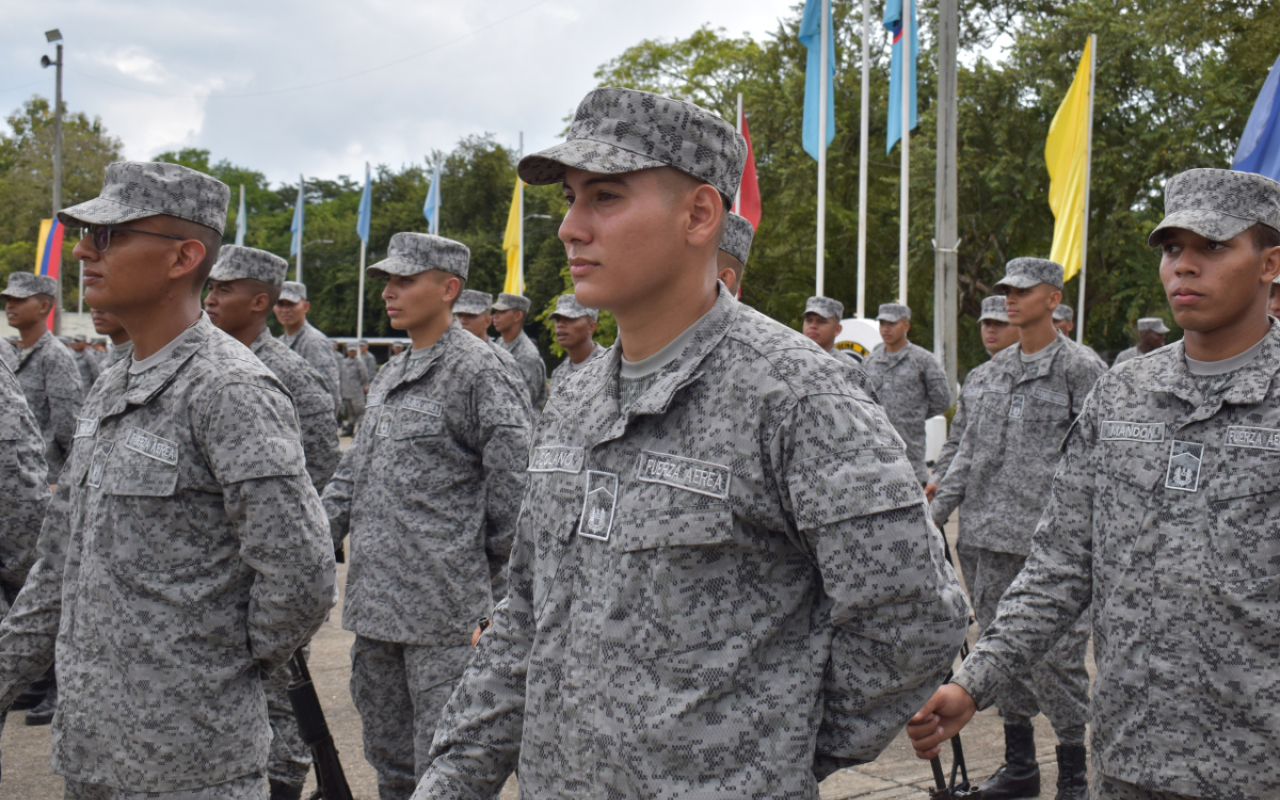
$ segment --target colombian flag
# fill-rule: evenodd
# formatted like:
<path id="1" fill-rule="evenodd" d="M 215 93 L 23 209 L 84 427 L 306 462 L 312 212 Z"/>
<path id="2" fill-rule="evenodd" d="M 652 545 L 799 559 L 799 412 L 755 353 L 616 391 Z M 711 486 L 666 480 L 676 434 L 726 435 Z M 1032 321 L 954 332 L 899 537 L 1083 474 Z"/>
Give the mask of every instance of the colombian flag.
<path id="1" fill-rule="evenodd" d="M 58 219 L 47 219 L 41 221 L 36 255 L 35 274 L 46 275 L 59 280 L 63 241 L 65 228 Z M 55 310 L 51 309 L 47 322 L 51 331 L 53 328 Z M 55 309 L 60 303 L 62 298 L 55 298 Z"/>

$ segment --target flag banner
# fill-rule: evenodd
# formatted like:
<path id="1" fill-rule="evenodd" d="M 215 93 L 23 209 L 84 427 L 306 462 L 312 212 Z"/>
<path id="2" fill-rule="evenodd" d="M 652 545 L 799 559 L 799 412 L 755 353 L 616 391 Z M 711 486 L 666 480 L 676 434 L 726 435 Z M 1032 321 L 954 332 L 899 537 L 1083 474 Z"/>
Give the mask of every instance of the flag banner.
<path id="1" fill-rule="evenodd" d="M 1277 58 L 1264 82 L 1253 108 L 1233 159 L 1232 169 L 1260 174 L 1280 181 L 1280 107 L 1276 101 L 1277 92 L 1280 87 L 1280 58 Z"/>
<path id="2" fill-rule="evenodd" d="M 247 225 L 244 194 L 244 187 L 241 183 L 240 188 L 239 206 L 237 214 L 235 242 L 236 246 L 244 246 L 244 242 L 247 229 Z"/>
<path id="3" fill-rule="evenodd" d="M 290 229 L 293 235 L 290 248 L 290 255 L 298 254 L 303 245 L 302 239 L 304 224 L 304 196 L 305 184 L 300 180 L 298 195 L 295 207 L 295 212 Z"/>
<path id="4" fill-rule="evenodd" d="M 36 251 L 35 273 L 59 279 L 62 255 L 63 240 L 65 228 L 57 219 L 41 220 Z M 48 328 L 52 331 L 54 324 L 54 309 L 51 309 L 47 319 Z M 61 298 L 55 298 L 55 308 L 61 304 Z"/>
<path id="5" fill-rule="evenodd" d="M 1089 160 L 1089 119 L 1091 44 L 1087 41 L 1074 79 L 1050 126 L 1045 148 L 1046 164 L 1050 179 L 1049 204 L 1055 218 L 1055 223 L 1050 258 L 1064 266 L 1064 280 L 1072 278 L 1082 267 L 1086 209 L 1085 205 Z"/>
<path id="6" fill-rule="evenodd" d="M 904 67 L 903 50 L 903 0 L 886 0 L 883 22 L 884 27 L 891 32 L 892 42 L 886 153 L 890 152 L 902 136 L 902 91 Z M 911 5 L 909 69 L 906 76 L 906 81 L 909 87 L 909 130 L 918 128 L 917 107 L 917 65 L 919 45 L 916 7 L 918 0 L 912 0 Z"/>
<path id="7" fill-rule="evenodd" d="M 825 6 L 827 15 L 827 52 L 826 131 L 825 144 L 829 145 L 835 136 L 834 87 L 835 62 L 834 39 L 830 8 L 824 0 L 806 0 L 797 38 L 807 49 L 802 138 L 803 150 L 816 160 L 819 153 L 819 140 L 818 136 L 821 69 L 821 18 Z"/>
<path id="8" fill-rule="evenodd" d="M 371 175 L 369 166 L 366 162 L 366 178 L 359 206 L 359 213 L 357 225 L 358 237 L 367 244 L 369 236 L 371 217 Z"/>
<path id="9" fill-rule="evenodd" d="M 438 226 L 438 213 L 440 205 L 440 163 L 436 162 L 431 182 L 424 205 L 423 212 L 429 224 L 429 233 L 439 235 Z"/>
<path id="10" fill-rule="evenodd" d="M 744 111 L 741 121 L 741 130 L 747 146 L 747 156 L 740 186 L 739 202 L 736 212 L 751 222 L 753 228 L 758 228 L 762 216 L 761 198 L 752 144 L 749 132 L 747 117 Z"/>
<path id="11" fill-rule="evenodd" d="M 521 267 L 520 236 L 521 224 L 520 194 L 523 183 L 517 178 L 502 245 L 506 255 L 507 266 L 503 292 L 519 295 L 523 293 L 524 285 Z"/>

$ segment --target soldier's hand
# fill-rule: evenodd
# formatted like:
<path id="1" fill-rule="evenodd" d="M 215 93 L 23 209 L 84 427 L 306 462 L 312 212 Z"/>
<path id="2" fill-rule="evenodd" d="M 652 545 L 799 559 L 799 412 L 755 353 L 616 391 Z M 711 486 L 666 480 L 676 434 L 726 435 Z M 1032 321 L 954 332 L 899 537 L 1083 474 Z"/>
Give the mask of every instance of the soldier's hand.
<path id="1" fill-rule="evenodd" d="M 474 649 L 476 647 L 483 631 L 483 629 L 478 625 L 473 632 L 471 636 L 471 645 Z"/>
<path id="2" fill-rule="evenodd" d="M 970 720 L 976 712 L 976 703 L 966 690 L 955 684 L 947 684 L 940 687 L 919 712 L 912 717 L 907 726 L 907 731 L 918 757 L 927 760 L 938 755 L 941 744 L 959 732 Z"/>
<path id="3" fill-rule="evenodd" d="M 924 487 L 925 494 L 928 502 L 932 503 L 936 495 L 938 487 L 938 484 L 934 483 L 927 483 Z"/>

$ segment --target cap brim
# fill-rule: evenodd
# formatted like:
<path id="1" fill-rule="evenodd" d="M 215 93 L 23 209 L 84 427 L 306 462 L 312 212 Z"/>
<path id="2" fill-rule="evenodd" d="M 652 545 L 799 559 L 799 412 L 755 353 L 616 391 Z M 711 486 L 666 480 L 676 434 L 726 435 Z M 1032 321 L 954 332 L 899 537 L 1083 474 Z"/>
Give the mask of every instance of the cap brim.
<path id="1" fill-rule="evenodd" d="M 387 258 L 366 268 L 367 277 L 384 278 L 391 275 L 404 276 L 413 275 L 428 271 L 432 268 L 395 258 Z"/>
<path id="2" fill-rule="evenodd" d="M 1006 275 L 1003 279 L 994 285 L 993 289 L 998 292 L 1001 288 L 1029 288 L 1046 282 L 1037 280 L 1029 276 L 1017 275 Z"/>
<path id="3" fill-rule="evenodd" d="M 573 139 L 521 159 L 518 166 L 518 175 L 528 185 L 547 185 L 562 182 L 567 166 L 593 173 L 608 174 L 618 174 L 666 166 L 666 162 L 620 148 L 616 145 L 585 139 Z"/>
<path id="4" fill-rule="evenodd" d="M 1006 315 L 1000 316 L 993 314 L 984 314 L 977 319 L 980 323 L 987 320 L 993 320 L 1001 322 L 1008 323 L 1009 321 L 1007 314 Z"/>
<path id="5" fill-rule="evenodd" d="M 65 227 L 83 227 L 88 224 L 119 224 L 157 215 L 156 211 L 136 208 L 107 198 L 98 197 L 62 210 L 58 212 L 58 219 Z"/>
<path id="6" fill-rule="evenodd" d="M 16 291 L 11 291 L 7 290 L 0 293 L 0 298 L 26 299 L 27 298 L 40 293 L 38 292 L 28 292 L 24 293 L 20 290 Z"/>
<path id="7" fill-rule="evenodd" d="M 907 317 L 903 316 L 896 316 L 878 315 L 876 318 L 877 321 L 889 322 L 891 323 L 896 322 Z"/>
<path id="8" fill-rule="evenodd" d="M 294 293 L 282 291 L 278 299 L 280 301 L 295 303 L 302 302 L 304 298 Z"/>
<path id="9" fill-rule="evenodd" d="M 1152 247 L 1156 246 L 1156 236 L 1160 231 L 1171 228 L 1176 228 L 1188 230 L 1215 242 L 1226 242 L 1255 225 L 1257 220 L 1238 217 L 1217 211 L 1202 209 L 1185 209 L 1166 216 L 1148 237 L 1148 245 Z"/>

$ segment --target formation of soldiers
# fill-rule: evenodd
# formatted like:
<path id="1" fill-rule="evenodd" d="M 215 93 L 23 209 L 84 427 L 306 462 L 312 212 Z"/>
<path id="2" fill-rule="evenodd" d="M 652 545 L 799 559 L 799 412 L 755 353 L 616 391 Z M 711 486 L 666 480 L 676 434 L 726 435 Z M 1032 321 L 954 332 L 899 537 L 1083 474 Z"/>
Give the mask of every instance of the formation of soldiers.
<path id="1" fill-rule="evenodd" d="M 1167 182 L 1165 219 L 1150 236 L 1182 341 L 1163 347 L 1164 318 L 1142 319 L 1137 353 L 1112 368 L 1072 339 L 1060 264 L 1015 257 L 978 318 L 990 360 L 967 374 L 941 455 L 926 463 L 925 421 L 952 406 L 952 391 L 935 357 L 909 341 L 911 308 L 892 302 L 878 308 L 882 342 L 864 361 L 835 346 L 845 309 L 835 298 L 810 297 L 797 333 L 735 299 L 751 251 L 751 224 L 730 212 L 746 153 L 731 124 L 694 105 L 635 90 L 600 88 L 582 100 L 565 142 L 520 160 L 523 181 L 562 186 L 569 209 L 560 230 L 575 287 L 550 314 L 564 359 L 550 374 L 526 332 L 529 299 L 468 289 L 469 249 L 440 235 L 400 232 L 367 275 L 381 282 L 389 321 L 409 341 L 380 366 L 360 340 L 340 349 L 308 321 L 307 292 L 275 254 L 222 243 L 229 188 L 177 164 L 112 163 L 100 197 L 61 211 L 63 224 L 86 232 L 76 246 L 96 330 L 113 348 L 99 361 L 83 339 L 63 348 L 44 327 L 57 284 L 39 275 L 13 274 L 3 295 L 21 347 L 0 347 L 0 497 L 0 711 L 51 670 L 52 766 L 72 800 L 298 799 L 311 761 L 287 698 L 285 661 L 308 644 L 338 599 L 336 561 L 349 558 L 341 625 L 353 633 L 350 686 L 382 800 L 494 797 L 517 771 L 522 797 L 817 797 L 817 784 L 838 769 L 874 760 L 905 725 L 920 756 L 929 758 L 981 708 L 996 705 L 1005 723 L 1006 761 L 977 790 L 981 798 L 1035 797 L 1042 789 L 1030 720 L 1043 711 L 1057 733 L 1058 799 L 1277 797 L 1274 665 L 1280 649 L 1279 336 L 1266 312 L 1280 269 L 1280 183 L 1228 170 L 1191 170 Z M 973 607 L 982 638 L 948 683 Z M 968 599 L 939 528 L 959 510 L 957 556 Z M 600 309 L 613 313 L 619 340 L 609 349 L 594 342 Z M 1098 667 L 1092 698 L 1083 657 L 1092 634 Z M 338 418 L 355 438 L 341 451 Z"/>

